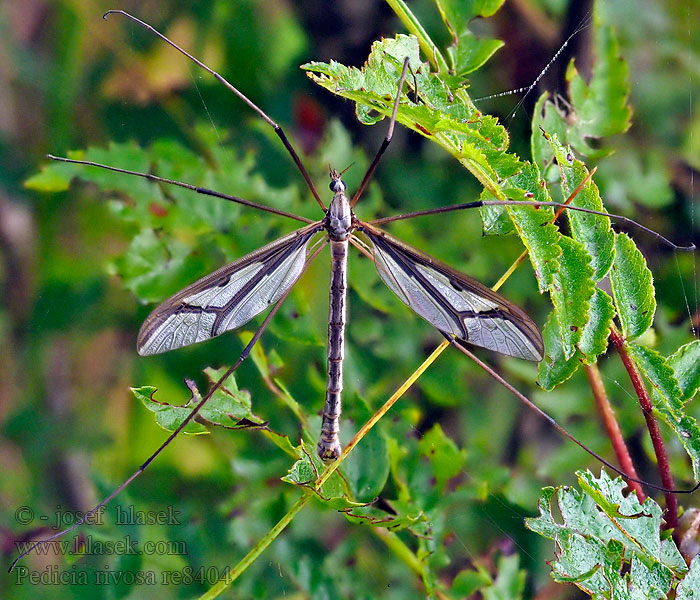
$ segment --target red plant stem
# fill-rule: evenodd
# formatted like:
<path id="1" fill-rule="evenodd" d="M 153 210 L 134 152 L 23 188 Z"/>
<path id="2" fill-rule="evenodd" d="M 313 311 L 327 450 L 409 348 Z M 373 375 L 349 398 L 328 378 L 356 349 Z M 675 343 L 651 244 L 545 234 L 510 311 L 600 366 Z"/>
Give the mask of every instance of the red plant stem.
<path id="1" fill-rule="evenodd" d="M 619 425 L 605 389 L 599 370 L 596 365 L 585 365 L 584 369 L 591 388 L 598 411 L 612 445 L 621 469 L 634 478 L 639 479 L 620 429 Z M 637 482 L 628 480 L 627 484 L 636 494 L 641 504 L 647 497 L 641 485 Z"/>
<path id="2" fill-rule="evenodd" d="M 624 340 L 615 327 L 611 327 L 611 340 L 619 354 L 626 369 L 639 400 L 644 416 L 658 463 L 662 485 L 669 490 L 674 489 L 674 483 L 664 443 L 654 416 L 650 398 L 635 364 L 626 349 Z M 678 517 L 678 503 L 676 495 L 667 491 L 665 495 L 666 500 L 665 529 L 676 528 Z"/>

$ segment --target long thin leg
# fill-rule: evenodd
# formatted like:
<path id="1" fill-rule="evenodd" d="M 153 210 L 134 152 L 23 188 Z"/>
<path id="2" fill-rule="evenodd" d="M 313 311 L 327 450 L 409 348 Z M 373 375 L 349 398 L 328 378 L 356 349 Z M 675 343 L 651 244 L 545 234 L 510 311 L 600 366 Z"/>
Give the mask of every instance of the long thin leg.
<path id="1" fill-rule="evenodd" d="M 604 216 L 635 227 L 658 239 L 675 250 L 684 251 L 696 251 L 696 245 L 683 246 L 677 245 L 660 234 L 625 216 L 555 202 L 521 201 L 510 201 L 488 200 L 486 201 L 476 201 L 449 206 L 408 213 L 378 219 L 368 222 L 372 225 L 380 225 L 396 221 L 427 215 L 444 213 L 459 210 L 469 209 L 484 206 L 546 206 L 557 207 L 597 215 Z"/>
<path id="2" fill-rule="evenodd" d="M 493 369 L 473 354 L 467 347 L 463 341 L 443 333 L 446 339 L 471 359 L 487 373 L 517 397 L 529 408 L 545 419 L 559 433 L 579 446 L 589 454 L 625 479 L 665 493 L 682 494 L 691 494 L 700 488 L 700 483 L 696 484 L 693 488 L 688 490 L 672 489 L 657 485 L 648 482 L 631 476 L 615 466 L 587 447 L 560 425 L 551 417 L 510 384 Z"/>
<path id="3" fill-rule="evenodd" d="M 109 10 L 103 16 L 103 20 L 112 14 L 120 14 L 130 19 L 153 33 L 213 76 L 231 91 L 270 125 L 274 130 L 291 156 L 294 162 L 300 171 L 314 197 L 323 210 L 326 208 L 319 195 L 307 171 L 298 155 L 281 127 L 262 110 L 222 76 L 180 47 L 155 28 L 134 16 L 122 10 Z"/>
<path id="4" fill-rule="evenodd" d="M 56 161 L 96 167 L 119 173 L 141 177 L 156 182 L 182 187 L 196 192 L 201 194 L 220 198 L 267 212 L 310 224 L 316 221 L 278 209 L 233 196 L 221 193 L 210 189 L 197 186 L 187 183 L 160 177 L 149 173 L 137 172 L 90 161 L 80 160 L 54 156 L 48 153 L 47 157 Z"/>
<path id="5" fill-rule="evenodd" d="M 41 540 L 35 542 L 14 559 L 9 568 L 10 573 L 20 560 L 40 545 L 61 537 L 77 528 L 94 515 L 118 495 L 151 464 L 193 419 L 232 373 L 236 370 L 247 357 L 294 286 L 291 286 L 277 301 L 235 363 L 215 383 L 188 415 L 185 419 L 168 437 L 145 462 L 111 493 L 91 510 L 87 512 L 73 525 L 59 532 Z M 306 260 L 303 270 L 307 268 L 325 246 L 324 242 Z"/>
<path id="6" fill-rule="evenodd" d="M 352 199 L 350 207 L 354 207 L 367 186 L 382 156 L 386 150 L 392 138 L 398 110 L 399 103 L 409 63 L 409 56 L 404 59 L 402 72 L 399 81 L 397 94 L 394 103 L 392 115 L 390 119 L 387 133 L 385 138 L 368 169 L 360 185 Z"/>

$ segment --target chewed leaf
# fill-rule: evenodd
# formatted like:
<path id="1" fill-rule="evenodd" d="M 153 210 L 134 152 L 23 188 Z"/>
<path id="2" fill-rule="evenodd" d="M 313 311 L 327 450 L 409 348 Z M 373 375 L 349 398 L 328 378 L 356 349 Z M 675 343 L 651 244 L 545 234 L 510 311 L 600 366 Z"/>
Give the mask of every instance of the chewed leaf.
<path id="1" fill-rule="evenodd" d="M 549 135 L 556 134 L 561 142 L 573 146 L 576 152 L 591 158 L 604 156 L 610 152 L 599 144 L 591 144 L 591 140 L 624 132 L 630 127 L 631 109 L 627 103 L 629 95 L 628 68 L 625 61 L 621 60 L 618 43 L 612 28 L 600 24 L 596 9 L 593 48 L 594 59 L 592 75 L 588 81 L 581 77 L 573 61 L 568 65 L 566 77 L 569 88 L 569 97 L 566 110 L 543 94 L 538 101 L 534 113 L 531 142 L 533 159 L 542 168 L 552 156 L 552 150 L 547 145 L 539 130 L 541 126 Z"/>
<path id="2" fill-rule="evenodd" d="M 652 324 L 656 306 L 652 275 L 643 256 L 634 243 L 625 233 L 615 235 L 615 259 L 610 274 L 610 279 L 617 312 L 619 316 L 624 336 L 628 340 L 632 340 L 643 334 Z"/>
<path id="3" fill-rule="evenodd" d="M 398 122 L 439 144 L 481 180 L 495 182 L 517 173 L 522 164 L 516 155 L 506 152 L 509 141 L 508 134 L 495 118 L 478 112 L 463 87 L 455 87 L 451 90 L 439 75 L 430 72 L 427 64 L 419 62 L 418 40 L 411 36 L 401 35 L 374 43 L 364 69 L 347 67 L 336 62 L 327 63 L 313 62 L 302 66 L 312 80 L 333 93 L 354 101 L 364 108 L 357 113 L 365 123 L 375 124 L 376 116 L 366 121 L 370 114 L 368 108 L 386 117 L 391 114 L 404 56 L 409 56 L 412 74 L 407 79 L 397 115 Z M 415 102 L 417 93 L 419 102 Z"/>
<path id="4" fill-rule="evenodd" d="M 252 412 L 250 394 L 246 391 L 238 390 L 235 379 L 232 375 L 214 393 L 208 401 L 199 411 L 198 417 L 210 424 L 234 428 L 244 428 L 263 424 Z M 175 405 L 157 400 L 155 396 L 156 388 L 149 386 L 145 386 L 138 388 L 131 388 L 134 396 L 142 402 L 148 409 L 156 414 L 156 420 L 159 425 L 168 431 L 174 431 L 182 424 L 202 398 L 201 394 L 194 383 L 189 380 L 185 381 L 192 394 L 188 402 L 183 405 Z M 192 434 L 209 433 L 205 426 L 193 419 L 184 427 L 183 432 Z M 204 371 L 212 382 L 217 381 L 225 373 L 226 369 L 214 370 L 209 368 Z"/>
<path id="5" fill-rule="evenodd" d="M 315 482 L 325 467 L 315 450 L 303 441 L 297 448 L 297 454 L 302 457 L 294 463 L 286 475 L 280 479 L 285 482 L 301 487 L 308 493 L 315 493 L 318 499 L 331 508 L 338 510 L 363 506 L 365 503 L 358 503 L 351 499 L 345 491 L 343 482 L 337 471 L 325 482 L 320 491 L 315 490 Z"/>
<path id="6" fill-rule="evenodd" d="M 594 64 L 592 75 L 588 84 L 578 73 L 572 61 L 566 75 L 569 86 L 571 100 L 577 114 L 577 118 L 570 134 L 569 141 L 580 149 L 586 148 L 586 155 L 600 154 L 587 144 L 587 138 L 598 138 L 626 131 L 630 125 L 631 109 L 627 104 L 630 88 L 628 80 L 628 70 L 627 63 L 621 60 L 618 41 L 611 26 L 598 24 L 594 29 L 595 33 L 594 46 L 597 59 Z M 598 20 L 597 13 L 594 18 Z"/>
<path id="7" fill-rule="evenodd" d="M 236 379 L 231 375 L 226 380 L 215 392 L 212 397 L 202 410 L 202 416 L 208 420 L 217 424 L 230 425 L 232 420 L 237 421 L 244 419 L 259 420 L 252 412 L 252 403 L 249 391 L 238 389 Z M 228 371 L 225 367 L 217 369 L 207 367 L 204 371 L 212 386 Z"/>
<path id="8" fill-rule="evenodd" d="M 554 541 L 556 559 L 552 564 L 552 575 L 556 581 L 572 583 L 596 598 L 613 598 L 626 597 L 625 592 L 630 589 L 649 590 L 648 598 L 664 598 L 669 591 L 674 578 L 684 574 L 687 568 L 673 541 L 660 537 L 662 509 L 648 497 L 642 505 L 635 494 L 625 494 L 626 483 L 620 478 L 612 480 L 602 471 L 600 479 L 587 472 L 578 474 L 582 492 L 570 487 L 546 488 L 539 502 L 540 517 L 525 520 L 527 527 Z M 555 518 L 551 502 L 556 499 L 559 518 Z"/>
<path id="9" fill-rule="evenodd" d="M 144 386 L 137 388 L 130 388 L 135 397 L 143 403 L 146 408 L 156 414 L 156 422 L 164 429 L 171 432 L 178 428 L 187 417 L 191 411 L 193 405 L 187 404 L 183 406 L 173 405 L 155 400 L 154 396 L 157 388 L 150 386 Z M 183 433 L 194 434 L 208 433 L 208 429 L 200 424 L 192 421 L 183 429 Z"/>

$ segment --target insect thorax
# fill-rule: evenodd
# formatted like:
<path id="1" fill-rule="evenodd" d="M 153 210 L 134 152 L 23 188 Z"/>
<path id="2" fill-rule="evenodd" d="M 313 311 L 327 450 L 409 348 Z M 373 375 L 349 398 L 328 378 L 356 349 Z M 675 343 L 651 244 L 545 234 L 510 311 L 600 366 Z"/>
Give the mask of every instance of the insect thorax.
<path id="1" fill-rule="evenodd" d="M 352 215 L 352 211 L 349 200 L 345 194 L 344 188 L 336 192 L 327 211 L 327 227 L 330 239 L 334 241 L 343 241 L 348 239 L 354 228 Z"/>

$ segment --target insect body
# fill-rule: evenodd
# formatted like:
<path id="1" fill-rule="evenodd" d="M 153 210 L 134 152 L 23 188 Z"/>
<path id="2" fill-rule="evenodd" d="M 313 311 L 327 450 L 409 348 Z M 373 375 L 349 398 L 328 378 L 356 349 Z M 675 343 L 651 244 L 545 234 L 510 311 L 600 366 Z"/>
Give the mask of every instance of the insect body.
<path id="1" fill-rule="evenodd" d="M 330 244 L 331 259 L 327 389 L 318 452 L 323 459 L 334 460 L 340 456 L 339 423 L 343 382 L 344 338 L 346 318 L 347 264 L 348 246 L 355 230 L 363 233 L 370 242 L 370 251 L 382 280 L 405 304 L 447 336 L 518 358 L 539 361 L 543 356 L 543 344 L 539 329 L 525 313 L 475 280 L 394 238 L 378 228 L 355 217 L 340 173 L 332 168 L 330 187 L 334 194 L 323 220 L 310 224 L 261 248 L 194 283 L 161 304 L 145 321 L 138 336 L 137 349 L 140 355 L 156 354 L 206 340 L 241 326 L 279 300 L 296 282 L 303 272 L 312 240 L 321 231 L 326 231 L 326 239 L 320 242 Z"/>

